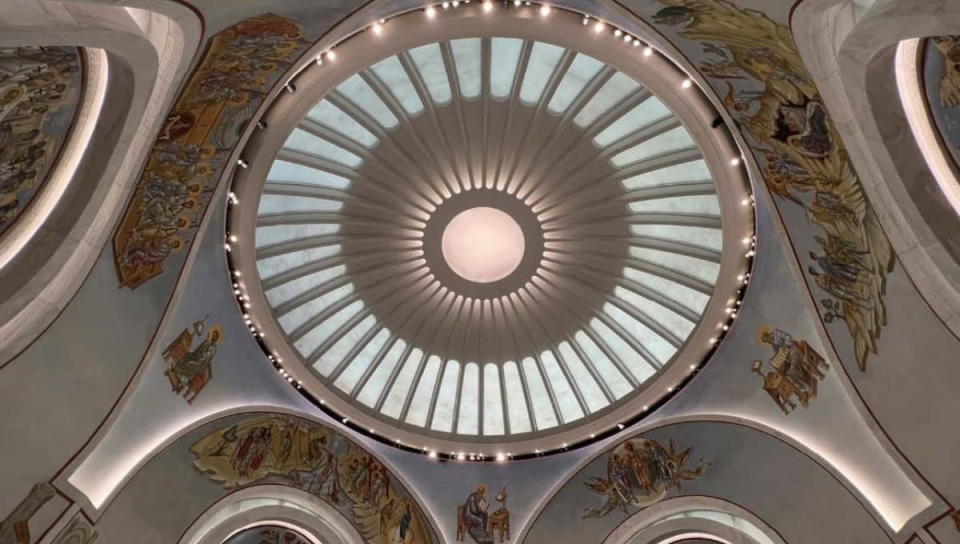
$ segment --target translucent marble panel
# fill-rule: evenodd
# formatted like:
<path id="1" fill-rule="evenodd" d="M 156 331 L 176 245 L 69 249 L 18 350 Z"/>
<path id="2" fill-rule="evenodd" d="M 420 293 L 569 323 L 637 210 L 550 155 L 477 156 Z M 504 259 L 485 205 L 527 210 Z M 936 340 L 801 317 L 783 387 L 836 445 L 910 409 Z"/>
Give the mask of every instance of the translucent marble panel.
<path id="1" fill-rule="evenodd" d="M 376 318 L 372 315 L 368 315 L 344 333 L 339 340 L 338 340 L 323 353 L 320 358 L 314 366 L 323 376 L 329 376 L 351 351 L 376 324 Z"/>
<path id="2" fill-rule="evenodd" d="M 614 288 L 614 296 L 629 304 L 638 310 L 650 317 L 655 322 L 663 326 L 681 337 L 687 337 L 692 331 L 695 324 L 678 314 L 654 301 L 635 292 L 621 287 Z"/>
<path id="3" fill-rule="evenodd" d="M 491 94 L 497 98 L 505 98 L 510 94 L 518 65 L 523 44 L 522 40 L 511 38 L 496 38 L 491 38 L 491 65 L 490 76 Z"/>
<path id="4" fill-rule="evenodd" d="M 479 433 L 479 369 L 477 363 L 469 363 L 464 366 L 463 378 L 461 390 L 459 416 L 456 430 L 457 434 L 475 435 Z M 445 402 L 442 398 L 440 402 Z"/>
<path id="5" fill-rule="evenodd" d="M 547 84 L 563 55 L 564 49 L 553 45 L 540 42 L 535 42 L 532 48 L 520 92 L 520 100 L 530 106 L 540 101 Z"/>
<path id="6" fill-rule="evenodd" d="M 628 267 L 624 271 L 624 276 L 672 300 L 693 311 L 699 315 L 709 301 L 709 296 L 661 277 Z"/>
<path id="7" fill-rule="evenodd" d="M 452 96 L 450 85 L 439 44 L 433 43 L 410 50 L 409 53 L 415 64 L 420 77 L 425 85 L 434 103 L 439 104 L 446 104 L 451 100 Z"/>
<path id="8" fill-rule="evenodd" d="M 651 96 L 609 125 L 594 138 L 594 143 L 601 147 L 605 147 L 638 130 L 672 116 L 670 110 L 656 97 Z"/>
<path id="9" fill-rule="evenodd" d="M 423 357 L 423 353 L 420 349 L 414 348 L 410 352 L 405 361 L 391 388 L 381 409 L 383 414 L 396 419 L 400 418 L 404 403 L 409 395 L 409 391 Z"/>
<path id="10" fill-rule="evenodd" d="M 658 264 L 671 269 L 679 271 L 711 284 L 715 282 L 719 269 L 719 264 L 706 261 L 689 256 L 645 248 L 630 247 L 630 255 L 635 258 Z"/>
<path id="11" fill-rule="evenodd" d="M 384 389 L 387 382 L 395 367 L 401 363 L 401 358 L 406 348 L 406 342 L 401 339 L 396 339 L 387 352 L 379 362 L 375 361 L 376 367 L 357 397 L 357 400 L 367 406 L 374 407 Z"/>
<path id="12" fill-rule="evenodd" d="M 363 302 L 358 300 L 349 304 L 337 311 L 319 324 L 298 340 L 293 344 L 303 356 L 307 357 L 311 356 L 314 352 L 324 341 L 332 336 L 347 322 L 364 308 Z M 313 366 L 316 370 L 320 370 L 317 366 Z"/>
<path id="13" fill-rule="evenodd" d="M 499 435 L 503 435 L 505 430 L 504 425 L 504 415 L 499 373 L 497 365 L 491 363 L 484 365 L 483 384 L 483 434 L 488 436 Z"/>
<path id="14" fill-rule="evenodd" d="M 438 394 L 438 399 L 452 399 L 456 398 L 460 368 L 460 364 L 456 361 L 451 360 L 447 362 L 444 370 L 440 388 Z M 439 400 L 435 404 L 435 409 L 433 419 L 431 423 L 431 429 L 444 432 L 451 432 L 453 428 L 454 404 L 449 400 L 445 402 Z"/>
<path id="15" fill-rule="evenodd" d="M 578 331 L 574 336 L 575 340 L 603 381 L 616 399 L 621 398 L 632 391 L 629 381 L 593 340 L 589 335 L 582 331 Z"/>
<path id="16" fill-rule="evenodd" d="M 319 198 L 314 198 L 299 196 L 265 194 L 261 196 L 258 208 L 258 215 L 263 215 L 275 213 L 318 212 L 335 212 L 341 209 L 343 205 L 341 201 Z"/>
<path id="17" fill-rule="evenodd" d="M 423 104 L 405 69 L 397 57 L 390 57 L 371 67 L 372 70 L 408 114 L 417 115 L 423 111 Z"/>
<path id="18" fill-rule="evenodd" d="M 337 233 L 340 229 L 339 225 L 335 224 L 293 224 L 291 225 L 281 225 L 258 227 L 256 229 L 256 248 L 260 248 L 284 242 L 296 240 L 312 238 Z"/>
<path id="19" fill-rule="evenodd" d="M 568 342 L 562 342 L 559 346 L 558 351 L 571 376 L 573 382 L 579 390 L 589 411 L 595 412 L 609 405 L 603 390 L 587 369 L 580 357 Z"/>
<path id="20" fill-rule="evenodd" d="M 398 124 L 398 120 L 391 110 L 359 75 L 354 75 L 342 83 L 336 88 L 337 92 L 356 106 L 383 127 L 387 129 L 393 128 Z"/>
<path id="21" fill-rule="evenodd" d="M 338 254 L 341 249 L 339 245 L 333 245 L 314 248 L 294 253 L 286 254 L 262 259 L 257 262 L 257 267 L 261 278 L 270 278 L 275 275 L 292 269 L 307 263 L 315 261 Z"/>
<path id="22" fill-rule="evenodd" d="M 661 366 L 673 356 L 677 349 L 670 343 L 648 327 L 620 308 L 611 303 L 603 305 L 603 311 L 649 352 Z"/>
<path id="23" fill-rule="evenodd" d="M 439 372 L 441 365 L 441 359 L 435 355 L 431 355 L 428 359 L 425 367 L 412 398 L 405 421 L 410 424 L 422 427 L 426 425 L 434 389 L 439 377 Z"/>
<path id="24" fill-rule="evenodd" d="M 457 79 L 460 90 L 462 96 L 469 99 L 480 96 L 482 79 L 481 60 L 481 50 L 482 44 L 480 38 L 454 39 L 450 43 L 457 75 Z"/>
<path id="25" fill-rule="evenodd" d="M 529 432 L 532 430 L 524 392 L 523 385 L 516 363 L 512 361 L 508 361 L 503 365 L 504 383 L 506 393 L 508 418 L 511 433 L 515 434 Z"/>
<path id="26" fill-rule="evenodd" d="M 277 159 L 272 165 L 267 177 L 268 181 L 301 183 L 339 190 L 346 189 L 351 183 L 349 179 L 317 169 Z"/>
<path id="27" fill-rule="evenodd" d="M 288 139 L 284 142 L 284 148 L 302 152 L 340 164 L 353 168 L 358 167 L 362 161 L 360 157 L 324 139 L 307 132 L 301 129 L 295 129 Z"/>
<path id="28" fill-rule="evenodd" d="M 379 140 L 373 134 L 345 112 L 327 100 L 322 100 L 307 113 L 307 118 L 318 122 L 346 137 L 366 147 L 374 147 Z"/>
<path id="29" fill-rule="evenodd" d="M 287 302 L 315 287 L 319 287 L 336 278 L 342 277 L 346 270 L 345 266 L 341 265 L 335 265 L 317 271 L 285 283 L 265 292 L 267 298 L 271 305 L 278 306 Z"/>
<path id="30" fill-rule="evenodd" d="M 578 419 L 582 418 L 584 414 L 578 402 L 575 394 L 569 382 L 552 352 L 544 351 L 540 357 L 544 372 L 557 401 L 562 419 L 564 423 L 569 423 Z"/>
<path id="31" fill-rule="evenodd" d="M 637 235 L 674 240 L 720 251 L 723 244 L 723 235 L 722 230 L 703 227 L 698 227 L 674 225 L 641 224 L 643 225 L 632 225 L 631 230 Z"/>
<path id="32" fill-rule="evenodd" d="M 716 195 L 698 195 L 692 196 L 669 197 L 630 202 L 629 207 L 633 213 L 671 213 L 675 212 L 690 213 L 714 216 L 720 217 L 720 206 Z"/>
<path id="33" fill-rule="evenodd" d="M 640 383 L 645 382 L 657 371 L 618 334 L 599 319 L 595 318 L 590 321 L 590 326 L 602 341 L 616 356 L 628 371 L 632 374 L 636 381 Z"/>
<path id="34" fill-rule="evenodd" d="M 527 381 L 532 406 L 536 423 L 537 429 L 541 430 L 557 426 L 559 424 L 545 385 L 541 375 L 537 367 L 536 361 L 532 358 L 525 358 L 522 363 L 522 368 Z"/>
<path id="35" fill-rule="evenodd" d="M 346 368 L 334 382 L 334 385 L 349 394 L 353 394 L 353 390 L 358 384 L 360 380 L 371 364 L 374 358 L 390 339 L 391 334 L 388 329 L 384 328 L 378 331 L 358 352 L 349 363 Z"/>
<path id="36" fill-rule="evenodd" d="M 278 321 L 285 332 L 292 332 L 302 325 L 310 318 L 322 311 L 334 303 L 353 293 L 353 284 L 347 284 L 308 301 L 302 305 L 283 315 L 278 317 Z"/>
<path id="37" fill-rule="evenodd" d="M 602 115 L 618 104 L 633 92 L 640 88 L 639 84 L 632 78 L 618 71 L 606 81 L 574 118 L 574 122 L 581 127 L 585 127 L 591 125 Z"/>
<path id="38" fill-rule="evenodd" d="M 677 127 L 646 140 L 614 156 L 611 160 L 615 166 L 620 167 L 670 152 L 697 147 L 684 127 Z"/>
<path id="39" fill-rule="evenodd" d="M 548 105 L 549 111 L 558 114 L 565 112 L 585 87 L 600 71 L 604 64 L 591 57 L 581 54 L 577 54 L 555 91 Z"/>

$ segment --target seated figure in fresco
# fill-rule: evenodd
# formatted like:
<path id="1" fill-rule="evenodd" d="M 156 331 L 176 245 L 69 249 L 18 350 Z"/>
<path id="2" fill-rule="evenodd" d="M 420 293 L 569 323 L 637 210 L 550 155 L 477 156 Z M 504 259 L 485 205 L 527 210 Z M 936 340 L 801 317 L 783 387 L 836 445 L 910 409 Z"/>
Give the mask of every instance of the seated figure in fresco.
<path id="1" fill-rule="evenodd" d="M 493 538 L 489 531 L 489 503 L 485 496 L 486 489 L 485 485 L 481 484 L 467 498 L 465 502 L 460 508 L 460 519 L 458 524 L 462 526 L 474 541 L 478 544 L 493 544 Z"/>

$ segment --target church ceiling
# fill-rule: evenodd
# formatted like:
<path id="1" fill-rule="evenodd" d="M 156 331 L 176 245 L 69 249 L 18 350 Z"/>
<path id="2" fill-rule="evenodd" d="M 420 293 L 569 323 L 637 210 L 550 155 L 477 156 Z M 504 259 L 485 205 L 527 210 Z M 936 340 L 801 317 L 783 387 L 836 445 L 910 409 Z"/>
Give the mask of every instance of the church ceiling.
<path id="1" fill-rule="evenodd" d="M 69 133 L 82 94 L 82 64 L 79 49 L 74 47 L 0 47 L 0 237 L 27 209 L 30 203 L 43 188 L 45 179 L 56 160 Z"/>

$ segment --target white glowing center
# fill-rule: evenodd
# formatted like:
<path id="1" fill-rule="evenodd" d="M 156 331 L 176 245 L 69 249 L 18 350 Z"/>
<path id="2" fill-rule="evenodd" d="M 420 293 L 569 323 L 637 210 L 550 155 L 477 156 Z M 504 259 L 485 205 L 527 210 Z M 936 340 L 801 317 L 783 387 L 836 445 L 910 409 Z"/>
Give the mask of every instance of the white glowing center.
<path id="1" fill-rule="evenodd" d="M 521 261 L 524 253 L 525 243 L 522 229 L 514 219 L 500 210 L 488 207 L 476 207 L 464 211 L 455 216 L 446 227 L 442 236 L 442 253 L 449 267 L 460 276 L 473 282 L 486 283 L 497 281 L 507 276 L 515 270 Z"/>

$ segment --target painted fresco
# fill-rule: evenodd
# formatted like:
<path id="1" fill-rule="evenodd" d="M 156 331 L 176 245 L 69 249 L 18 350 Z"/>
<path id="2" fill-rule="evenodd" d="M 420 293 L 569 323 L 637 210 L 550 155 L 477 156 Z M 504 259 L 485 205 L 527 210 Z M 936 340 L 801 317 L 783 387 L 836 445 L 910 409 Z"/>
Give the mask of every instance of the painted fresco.
<path id="1" fill-rule="evenodd" d="M 33 486 L 28 494 L 0 523 L 0 544 L 30 544 L 31 538 L 29 527 L 29 521 L 56 493 L 53 487 L 46 481 Z"/>
<path id="2" fill-rule="evenodd" d="M 69 524 L 56 538 L 52 544 L 92 544 L 98 539 L 98 534 L 82 514 L 77 514 Z"/>
<path id="3" fill-rule="evenodd" d="M 663 500 L 671 490 L 682 490 L 682 481 L 695 480 L 703 476 L 709 465 L 702 458 L 694 466 L 688 466 L 693 449 L 689 447 L 679 452 L 672 439 L 666 447 L 656 440 L 649 438 L 633 438 L 617 446 L 608 454 L 605 477 L 595 476 L 584 483 L 592 491 L 603 498 L 604 502 L 598 507 L 587 507 L 582 514 L 582 518 L 602 518 L 614 511 L 629 513 L 631 508 L 645 508 Z"/>
<path id="4" fill-rule="evenodd" d="M 200 392 L 213 377 L 212 365 L 217 352 L 217 348 L 223 338 L 222 328 L 218 325 L 207 328 L 205 319 L 193 323 L 190 329 L 183 329 L 175 339 L 162 351 L 162 356 L 168 367 L 164 372 L 170 383 L 173 392 L 182 396 L 188 403 L 192 403 Z"/>
<path id="5" fill-rule="evenodd" d="M 751 371 L 761 375 L 763 388 L 785 414 L 789 414 L 800 405 L 807 407 L 810 401 L 817 396 L 819 382 L 826 377 L 825 371 L 830 368 L 823 356 L 816 352 L 805 340 L 797 339 L 782 329 L 773 329 L 764 325 L 758 332 L 758 342 L 769 347 L 773 352 L 767 361 L 756 359 L 751 362 Z"/>
<path id="6" fill-rule="evenodd" d="M 330 503 L 349 518 L 369 544 L 419 544 L 436 542 L 425 518 L 411 498 L 385 466 L 363 449 L 342 435 L 322 425 L 290 416 L 267 415 L 249 418 L 201 438 L 189 448 L 196 459 L 193 466 L 228 490 L 254 484 L 276 483 L 294 486 Z"/>
<path id="7" fill-rule="evenodd" d="M 23 212 L 41 188 L 65 141 L 78 108 L 82 84 L 79 50 L 73 47 L 1 47 L 0 52 L 0 236 L 4 233 Z"/>
<path id="8" fill-rule="evenodd" d="M 296 532 L 287 528 L 271 526 L 263 526 L 247 529 L 231 537 L 225 544 L 312 544 L 309 540 Z"/>
<path id="9" fill-rule="evenodd" d="M 927 102 L 935 124 L 945 145 L 950 151 L 956 163 L 960 165 L 960 36 L 940 36 L 927 40 L 922 75 L 925 86 Z"/>
<path id="10" fill-rule="evenodd" d="M 700 69 L 715 83 L 732 115 L 752 143 L 769 189 L 780 202 L 802 207 L 808 220 L 822 231 L 814 239 L 820 250 L 809 254 L 807 278 L 819 288 L 818 304 L 825 323 L 844 322 L 852 338 L 856 362 L 865 371 L 871 353 L 877 353 L 877 340 L 888 320 L 885 300 L 887 276 L 894 268 L 895 256 L 863 189 L 817 90 L 800 57 L 788 27 L 755 10 L 740 8 L 723 0 L 658 0 L 661 7 L 652 17 L 656 24 L 670 27 L 689 40 L 699 43 L 708 59 L 700 62 Z"/>
<path id="11" fill-rule="evenodd" d="M 457 509 L 457 523 L 456 540 L 462 543 L 467 535 L 475 544 L 492 544 L 510 541 L 510 514 L 506 506 L 508 495 L 506 488 L 502 488 L 494 497 L 500 507 L 490 513 L 491 504 L 487 498 L 487 485 L 479 484 L 467 497 L 463 504 L 459 505 Z"/>
<path id="12" fill-rule="evenodd" d="M 113 242 L 116 264 L 121 285 L 134 289 L 164 271 L 164 261 L 174 252 L 183 250 L 195 235 L 218 179 L 225 170 L 228 158 L 248 123 L 270 89 L 306 47 L 300 27 L 293 20 L 270 14 L 242 20 L 214 36 L 202 60 L 167 118 L 151 151 L 133 197 L 115 234 Z"/>

